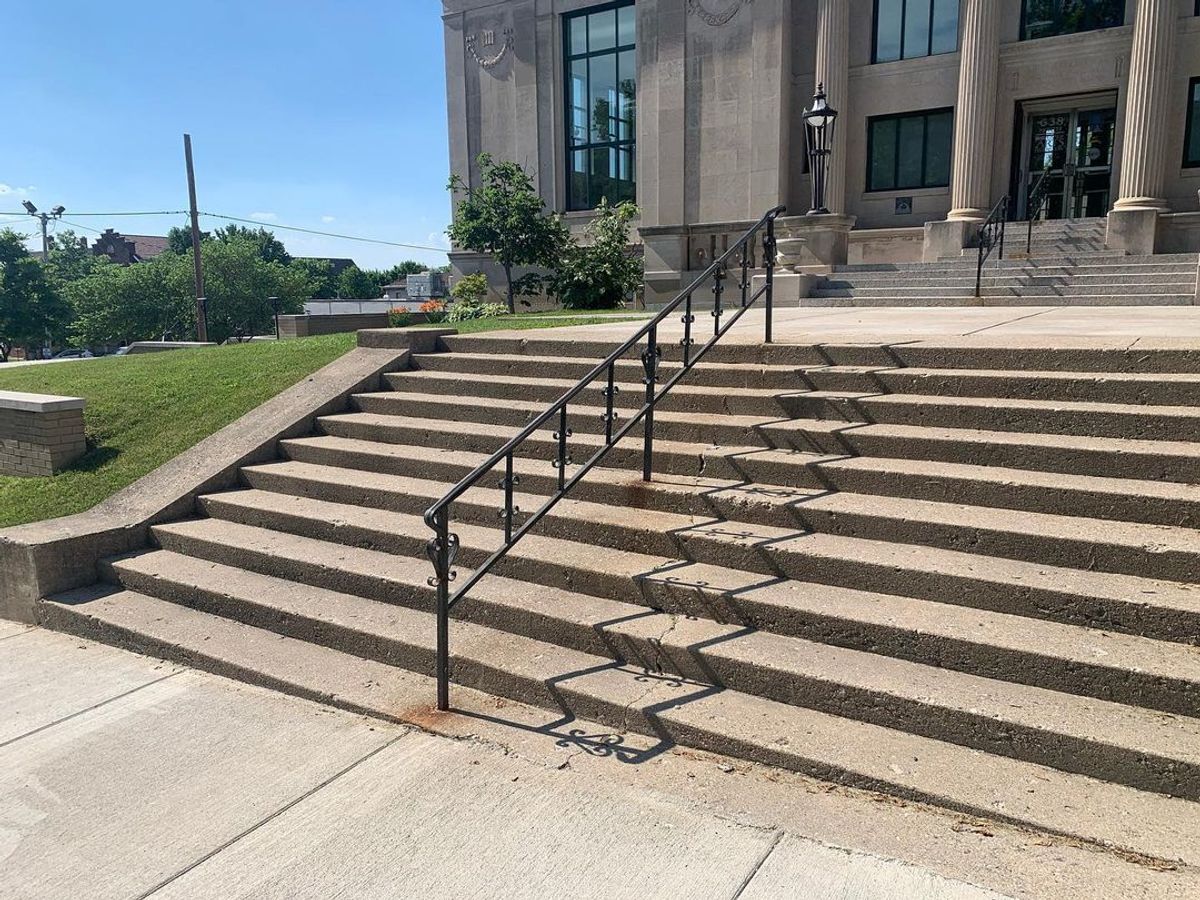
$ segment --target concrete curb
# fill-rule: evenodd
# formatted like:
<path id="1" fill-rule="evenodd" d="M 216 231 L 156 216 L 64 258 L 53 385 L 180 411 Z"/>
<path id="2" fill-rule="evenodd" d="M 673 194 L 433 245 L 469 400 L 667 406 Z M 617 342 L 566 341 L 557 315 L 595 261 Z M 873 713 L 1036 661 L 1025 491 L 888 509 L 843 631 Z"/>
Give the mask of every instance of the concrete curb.
<path id="1" fill-rule="evenodd" d="M 150 525 L 190 515 L 198 495 L 235 487 L 241 466 L 276 459 L 280 440 L 309 434 L 317 417 L 346 410 L 351 394 L 379 389 L 385 373 L 406 367 L 412 348 L 425 353 L 434 348 L 427 335 L 439 336 L 445 332 L 392 330 L 387 340 L 355 349 L 245 415 L 86 512 L 0 530 L 0 619 L 37 623 L 40 598 L 93 583 L 99 579 L 98 560 L 147 546 Z"/>

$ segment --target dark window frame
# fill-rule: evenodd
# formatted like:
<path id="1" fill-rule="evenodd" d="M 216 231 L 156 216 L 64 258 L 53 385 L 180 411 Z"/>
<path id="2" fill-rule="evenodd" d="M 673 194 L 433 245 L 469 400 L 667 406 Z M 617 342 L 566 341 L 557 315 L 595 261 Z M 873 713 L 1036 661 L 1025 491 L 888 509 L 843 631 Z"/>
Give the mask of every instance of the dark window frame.
<path id="1" fill-rule="evenodd" d="M 589 135 L 586 144 L 575 144 L 572 137 L 573 113 L 571 82 L 573 62 L 605 56 L 619 57 L 622 52 L 636 51 L 637 42 L 636 27 L 633 44 L 620 44 L 619 27 L 612 48 L 595 51 L 590 50 L 590 36 L 587 53 L 572 53 L 570 29 L 574 20 L 596 14 L 635 6 L 635 0 L 614 0 L 609 2 L 563 14 L 561 23 L 563 75 L 564 143 L 565 158 L 564 209 L 568 212 L 586 212 L 597 208 L 591 201 L 591 152 L 596 149 L 628 150 L 634 170 L 633 185 L 636 194 L 636 119 L 633 134 L 626 140 L 592 141 L 590 131 L 590 106 L 589 111 Z M 573 173 L 572 166 L 573 154 L 583 151 L 588 157 L 586 197 L 580 202 L 572 194 Z M 590 62 L 589 63 L 588 86 L 589 92 L 591 87 Z"/>
<path id="2" fill-rule="evenodd" d="M 868 117 L 867 122 L 866 193 L 886 193 L 900 191 L 944 188 L 950 186 L 954 162 L 953 155 L 953 107 L 936 108 Z M 900 128 L 898 124 L 896 130 L 897 142 L 895 150 L 893 166 L 893 185 L 889 187 L 872 187 L 872 181 L 875 141 L 875 124 L 884 121 L 899 121 L 914 118 L 923 118 L 921 165 L 922 184 L 900 184 L 899 175 L 900 161 L 899 144 Z M 950 142 L 949 153 L 950 161 L 945 182 L 930 184 L 925 183 L 929 152 L 929 118 L 939 115 L 950 113 Z"/>
<path id="3" fill-rule="evenodd" d="M 1117 5 L 1120 10 L 1120 21 L 1109 25 L 1099 26 L 1071 32 L 1060 32 L 1032 37 L 1028 34 L 1028 19 L 1027 15 L 1029 0 L 1022 0 L 1021 5 L 1020 32 L 1020 41 L 1037 40 L 1087 33 L 1098 30 L 1104 30 L 1108 28 L 1122 27 L 1125 23 L 1126 17 L 1126 5 L 1123 1 Z M 1200 9 L 1200 0 L 1197 0 L 1197 5 Z"/>
<path id="4" fill-rule="evenodd" d="M 945 55 L 959 51 L 961 20 L 961 1 L 957 4 L 955 46 L 953 50 L 933 52 L 934 26 L 935 17 L 938 5 L 936 0 L 930 1 L 929 26 L 925 52 L 918 55 L 906 55 L 905 48 L 908 0 L 901 0 L 900 27 L 900 56 L 896 59 L 889 59 L 882 62 L 887 63 Z M 874 0 L 873 9 L 871 56 L 871 64 L 879 64 L 878 53 L 879 25 L 879 9 L 881 0 Z"/>
<path id="5" fill-rule="evenodd" d="M 1200 121 L 1195 115 L 1197 94 L 1200 94 L 1200 75 L 1189 79 L 1187 98 L 1187 111 L 1183 147 L 1183 168 L 1200 168 L 1200 156 L 1194 157 L 1189 157 L 1188 153 L 1194 129 L 1200 129 Z"/>

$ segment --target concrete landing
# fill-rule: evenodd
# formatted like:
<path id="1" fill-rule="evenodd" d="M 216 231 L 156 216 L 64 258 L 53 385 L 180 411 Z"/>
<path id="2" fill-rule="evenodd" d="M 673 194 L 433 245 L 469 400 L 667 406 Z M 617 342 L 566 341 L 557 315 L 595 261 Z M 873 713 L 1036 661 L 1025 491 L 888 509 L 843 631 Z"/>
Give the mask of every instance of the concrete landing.
<path id="1" fill-rule="evenodd" d="M 668 751 L 633 765 L 619 740 L 579 721 L 534 728 L 516 704 L 438 722 L 446 737 L 364 718 L 59 634 L 0 623 L 0 873 L 0 898 L 495 897 L 541 897 L 601 893 L 610 897 L 997 900 L 1006 896 L 1185 897 L 1196 882 L 1182 873 L 1161 872 L 1102 853 L 970 823 L 936 812 L 702 754 Z M 972 871 L 965 881 L 943 873 L 957 868 Z"/>
<path id="2" fill-rule="evenodd" d="M 979 342 L 997 345 L 1068 346 L 1074 341 L 1097 347 L 1171 347 L 1200 346 L 1200 307 L 1159 306 L 1117 307 L 1030 306 L 1026 307 L 979 307 L 777 308 L 774 313 L 774 340 L 782 344 L 895 341 L 950 340 L 956 345 Z M 518 335 L 543 340 L 575 336 L 586 340 L 619 342 L 637 331 L 641 322 L 544 329 L 533 333 L 491 331 L 490 336 Z M 762 340 L 765 312 L 759 307 L 748 310 L 724 338 L 722 343 L 755 344 Z M 699 345 L 711 332 L 706 296 L 700 295 L 696 305 L 697 326 L 694 334 Z M 660 340 L 679 335 L 678 317 L 672 314 L 664 324 Z"/>

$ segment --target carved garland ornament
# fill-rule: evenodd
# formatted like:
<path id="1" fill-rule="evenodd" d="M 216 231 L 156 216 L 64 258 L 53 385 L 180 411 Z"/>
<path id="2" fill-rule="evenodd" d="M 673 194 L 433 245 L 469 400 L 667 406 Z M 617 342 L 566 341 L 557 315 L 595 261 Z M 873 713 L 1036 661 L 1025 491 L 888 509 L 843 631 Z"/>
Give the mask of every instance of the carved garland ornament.
<path id="1" fill-rule="evenodd" d="M 490 69 L 499 64 L 513 47 L 514 37 L 514 31 L 512 27 L 504 28 L 502 45 L 499 51 L 490 56 L 485 56 L 480 53 L 479 47 L 489 48 L 496 45 L 496 33 L 492 30 L 487 30 L 471 35 L 466 38 L 467 51 L 481 68 Z"/>
<path id="2" fill-rule="evenodd" d="M 726 24 L 739 12 L 742 7 L 750 5 L 754 0 L 730 0 L 729 5 L 719 12 L 712 12 L 703 5 L 703 0 L 687 0 L 687 6 L 690 13 L 699 17 L 710 26 L 718 26 Z"/>

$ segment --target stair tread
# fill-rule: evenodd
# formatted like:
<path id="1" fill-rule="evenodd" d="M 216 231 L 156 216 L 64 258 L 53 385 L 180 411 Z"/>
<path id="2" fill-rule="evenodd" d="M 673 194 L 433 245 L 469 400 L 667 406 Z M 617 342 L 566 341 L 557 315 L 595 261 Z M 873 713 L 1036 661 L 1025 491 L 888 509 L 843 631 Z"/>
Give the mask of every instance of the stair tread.
<path id="1" fill-rule="evenodd" d="M 611 639 L 634 639 L 660 649 L 656 658 L 624 660 L 656 671 L 663 659 L 692 654 L 761 668 L 768 679 L 801 678 L 909 703 L 1061 734 L 1083 741 L 1127 748 L 1194 766 L 1200 765 L 1200 720 L 1009 682 L 768 632 L 647 610 L 641 607 L 495 576 L 475 588 L 471 600 L 496 604 L 510 616 L 535 615 L 565 621 Z M 432 651 L 435 640 L 427 609 L 414 609 L 273 577 L 168 551 L 152 551 L 114 561 L 118 576 L 130 571 L 271 608 L 272 612 L 310 618 L 344 628 L 365 630 Z M 381 572 L 417 587 L 428 573 L 427 560 L 361 551 Z M 485 654 L 495 629 L 466 620 L 454 626 L 455 645 L 461 652 Z M 310 556 L 338 564 L 339 548 L 321 548 L 300 539 L 295 552 L 307 545 Z M 571 666 L 586 667 L 592 661 L 570 659 Z"/>
<path id="2" fill-rule="evenodd" d="M 648 484 L 630 470 L 604 469 L 596 479 L 646 493 L 660 492 L 711 498 L 728 497 L 754 522 L 756 507 L 792 506 L 800 518 L 806 509 L 837 515 L 871 516 L 961 528 L 1008 531 L 1032 537 L 1075 539 L 1151 549 L 1155 552 L 1188 552 L 1200 555 L 1200 531 L 1184 527 L 1110 521 L 1029 511 L 1015 517 L 1011 510 L 899 497 L 890 497 L 689 476 L 661 475 Z M 429 498 L 430 504 L 445 494 L 453 484 L 428 478 L 377 473 L 295 461 L 283 461 L 244 467 L 245 473 L 273 473 L 321 484 L 338 484 L 396 494 Z M 569 497 L 560 502 L 559 509 L 579 511 L 580 517 L 595 521 L 626 522 L 631 507 L 594 503 Z M 656 522 L 675 530 L 697 523 L 694 516 L 636 509 L 636 515 L 657 516 Z M 464 495 L 498 508 L 503 505 L 503 491 L 479 486 Z M 513 502 L 524 509 L 534 509 L 549 498 L 518 487 Z M 529 460 L 514 461 L 514 472 L 519 475 L 545 470 L 545 462 Z M 740 529 L 744 527 L 734 520 L 729 527 Z M 486 457 L 474 454 L 481 463 Z"/>
<path id="3" fill-rule="evenodd" d="M 1046 412 L 1087 412 L 1138 416 L 1150 415 L 1188 419 L 1200 419 L 1200 407 L 1163 405 L 1122 404 L 1088 401 L 1076 401 L 931 395 L 850 391 L 810 391 L 803 394 L 811 399 L 825 399 L 847 401 L 872 405 L 916 405 L 950 407 L 1022 409 Z"/>
<path id="4" fill-rule="evenodd" d="M 681 551 L 688 540 L 706 539 L 731 551 L 751 549 L 773 560 L 781 553 L 797 554 L 799 558 L 867 563 L 899 573 L 905 571 L 944 576 L 1004 586 L 1018 593 L 1041 588 L 1111 602 L 1200 614 L 1200 586 L 1135 576 L 1065 568 L 928 547 L 817 533 L 797 534 L 796 530 L 712 520 L 694 523 L 687 517 L 650 511 L 645 522 L 638 516 L 641 530 L 673 535 L 675 544 Z M 266 509 L 342 525 L 352 524 L 384 535 L 428 536 L 428 528 L 418 516 L 250 489 L 206 497 L 206 508 L 219 510 L 222 505 L 260 510 Z M 679 558 L 628 553 L 625 559 L 606 553 L 614 573 L 626 572 L 635 577 L 647 570 L 646 561 L 653 560 L 650 570 L 671 564 Z M 589 521 L 599 503 L 576 507 L 580 521 Z M 585 544 L 575 544 L 573 553 L 580 558 L 603 549 Z M 477 527 L 465 523 L 454 526 L 465 542 L 464 532 Z M 486 539 L 498 543 L 496 530 L 488 529 Z M 518 548 L 536 538 L 526 537 Z"/>
<path id="5" fill-rule="evenodd" d="M 1200 830 L 1200 804 L 1179 800 L 851 720 L 731 691 L 698 690 L 696 684 L 654 679 L 647 683 L 640 671 L 618 668 L 602 658 L 497 633 L 489 636 L 485 663 L 533 679 L 555 679 L 555 692 L 570 704 L 623 710 L 628 721 L 645 714 L 671 734 L 686 734 L 696 744 L 719 742 L 767 749 L 774 759 L 864 785 L 879 784 L 922 798 L 1120 847 L 1149 856 L 1193 863 L 1198 856 L 1192 836 Z M 307 679 L 320 671 L 322 684 L 347 665 L 361 673 L 381 671 L 385 667 L 369 666 L 304 642 L 285 639 L 133 592 L 121 592 L 74 608 L 75 613 L 179 647 L 202 658 L 218 653 L 235 666 L 255 671 L 268 670 L 274 680 Z M 387 680 L 371 692 L 386 705 Z"/>

